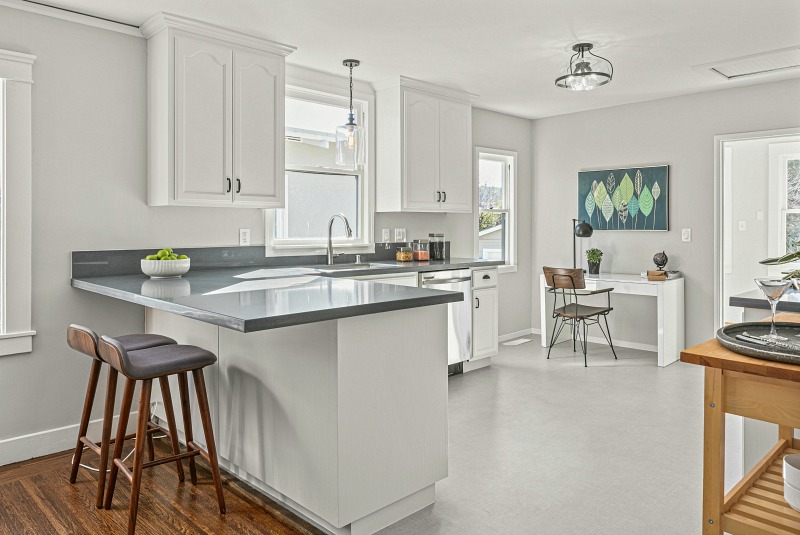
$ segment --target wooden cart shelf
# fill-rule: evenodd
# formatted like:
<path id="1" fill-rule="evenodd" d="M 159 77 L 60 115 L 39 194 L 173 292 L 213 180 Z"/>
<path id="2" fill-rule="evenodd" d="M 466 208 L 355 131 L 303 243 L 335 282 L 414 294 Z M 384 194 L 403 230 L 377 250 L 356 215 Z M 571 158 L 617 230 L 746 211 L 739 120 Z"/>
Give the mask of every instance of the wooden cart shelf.
<path id="1" fill-rule="evenodd" d="M 782 474 L 782 465 L 783 457 L 788 454 L 800 454 L 800 450 L 789 448 L 787 440 L 781 440 L 770 452 L 740 483 L 729 492 L 725 499 L 725 512 L 722 517 L 722 527 L 725 532 L 735 535 L 767 534 L 774 535 L 800 535 L 800 512 L 793 509 L 786 503 L 783 494 L 784 484 Z"/>
<path id="2" fill-rule="evenodd" d="M 795 430 L 800 428 L 800 365 L 767 361 L 733 353 L 713 339 L 681 352 L 681 361 L 705 367 L 705 380 L 703 406 L 704 422 L 703 475 L 703 506 L 702 535 L 721 535 L 725 532 L 735 535 L 800 535 L 800 513 L 789 507 L 783 497 L 782 461 L 786 454 L 800 453 L 800 439 L 795 438 Z M 777 442 L 768 454 L 728 493 L 724 495 L 725 451 L 725 414 L 731 414 L 773 423 L 778 425 Z M 800 315 L 781 314 L 778 320 L 800 322 Z"/>

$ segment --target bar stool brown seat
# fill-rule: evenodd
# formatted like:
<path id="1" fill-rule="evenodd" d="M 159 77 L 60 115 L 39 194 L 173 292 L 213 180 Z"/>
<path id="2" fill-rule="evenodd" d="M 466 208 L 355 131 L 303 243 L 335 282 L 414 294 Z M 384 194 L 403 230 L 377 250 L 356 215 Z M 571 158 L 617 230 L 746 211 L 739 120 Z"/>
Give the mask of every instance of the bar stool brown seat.
<path id="1" fill-rule="evenodd" d="M 93 358 L 90 374 L 69 481 L 72 485 L 76 481 L 84 448 L 88 447 L 100 456 L 100 465 L 98 469 L 98 485 L 96 505 L 100 509 L 103 505 L 103 500 L 108 453 L 110 446 L 111 425 L 113 420 L 113 407 L 116 391 L 116 381 L 118 372 L 112 367 L 109 368 L 101 443 L 95 443 L 86 436 L 102 366 L 104 362 L 98 352 L 98 336 L 93 330 L 83 326 L 72 324 L 67 329 L 67 343 L 73 349 Z M 151 334 L 132 334 L 117 337 L 116 340 L 129 351 L 134 351 L 154 347 L 177 344 L 175 340 L 166 336 Z M 152 434 L 159 431 L 166 432 L 162 428 L 149 423 L 147 437 L 149 455 L 153 460 L 154 454 Z M 185 478 L 180 465 L 178 474 L 181 481 Z M 123 436 L 123 440 L 131 438 L 135 435 Z"/>
<path id="2" fill-rule="evenodd" d="M 118 339 L 102 336 L 98 344 L 99 354 L 113 368 L 126 377 L 119 423 L 108 487 L 105 498 L 105 508 L 110 510 L 117 477 L 119 471 L 131 482 L 128 533 L 133 534 L 135 530 L 140 489 L 143 469 L 169 462 L 189 458 L 191 483 L 196 484 L 195 456 L 200 455 L 209 463 L 214 481 L 220 513 L 225 514 L 225 506 L 204 376 L 203 368 L 216 362 L 217 358 L 214 354 L 199 347 L 188 345 L 168 345 L 132 351 L 128 351 Z M 173 440 L 173 456 L 144 463 L 144 438 L 147 433 L 147 410 L 149 406 L 153 379 L 158 379 L 164 399 L 170 399 L 168 378 L 171 374 L 177 376 L 181 400 L 187 451 L 181 454 L 177 441 Z M 122 458 L 122 444 L 137 380 L 142 382 L 140 397 L 133 465 L 132 471 L 128 469 Z M 192 373 L 206 441 L 207 451 L 193 441 L 191 417 L 188 393 L 188 372 Z"/>

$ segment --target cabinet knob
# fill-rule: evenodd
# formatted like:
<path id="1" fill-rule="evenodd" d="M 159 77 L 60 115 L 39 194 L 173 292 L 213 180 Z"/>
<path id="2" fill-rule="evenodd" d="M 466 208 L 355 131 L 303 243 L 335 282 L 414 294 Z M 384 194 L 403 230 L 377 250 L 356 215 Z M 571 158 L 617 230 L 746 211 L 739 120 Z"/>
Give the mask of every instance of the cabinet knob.
<path id="1" fill-rule="evenodd" d="M 229 193 L 231 192 L 232 185 L 231 180 L 230 178 L 226 178 L 227 182 L 227 188 L 226 192 Z"/>

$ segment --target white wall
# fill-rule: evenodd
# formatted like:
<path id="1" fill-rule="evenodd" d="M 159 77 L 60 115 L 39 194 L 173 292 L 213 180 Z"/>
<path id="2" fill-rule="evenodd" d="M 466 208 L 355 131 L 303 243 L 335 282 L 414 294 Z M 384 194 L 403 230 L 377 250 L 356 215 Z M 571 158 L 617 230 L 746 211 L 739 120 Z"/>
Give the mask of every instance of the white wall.
<path id="1" fill-rule="evenodd" d="M 659 163 L 670 164 L 670 230 L 666 232 L 596 232 L 584 247 L 595 246 L 604 249 L 603 270 L 635 274 L 652 266 L 652 254 L 664 249 L 670 258 L 668 268 L 681 270 L 686 278 L 686 341 L 689 346 L 714 336 L 713 313 L 714 135 L 800 126 L 800 79 L 780 82 L 683 96 L 542 119 L 533 121 L 533 187 L 534 265 L 537 275 L 542 265 L 571 265 L 571 219 L 577 212 L 577 171 L 588 168 L 610 168 Z M 652 344 L 652 329 L 641 329 L 642 321 L 654 328 L 651 304 L 630 297 L 624 300 L 615 298 L 614 338 Z M 692 228 L 692 243 L 681 242 L 681 228 Z M 534 302 L 539 302 L 538 286 L 534 286 Z M 533 315 L 538 325 L 539 310 L 534 306 Z"/>

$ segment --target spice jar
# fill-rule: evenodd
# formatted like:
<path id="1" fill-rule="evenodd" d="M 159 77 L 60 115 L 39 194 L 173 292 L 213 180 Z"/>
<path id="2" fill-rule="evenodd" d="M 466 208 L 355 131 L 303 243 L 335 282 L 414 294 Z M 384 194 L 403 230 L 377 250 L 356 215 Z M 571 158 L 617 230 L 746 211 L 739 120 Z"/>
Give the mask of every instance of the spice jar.
<path id="1" fill-rule="evenodd" d="M 415 261 L 426 261 L 430 260 L 429 245 L 428 240 L 414 240 L 412 243 L 412 259 Z"/>
<path id="2" fill-rule="evenodd" d="M 429 249 L 430 253 L 430 258 L 433 260 L 445 260 L 445 243 L 444 234 L 440 233 L 430 233 L 429 236 L 430 245 Z"/>
<path id="3" fill-rule="evenodd" d="M 412 247 L 403 246 L 405 247 L 398 247 L 396 250 L 396 260 L 400 262 L 412 262 Z"/>

